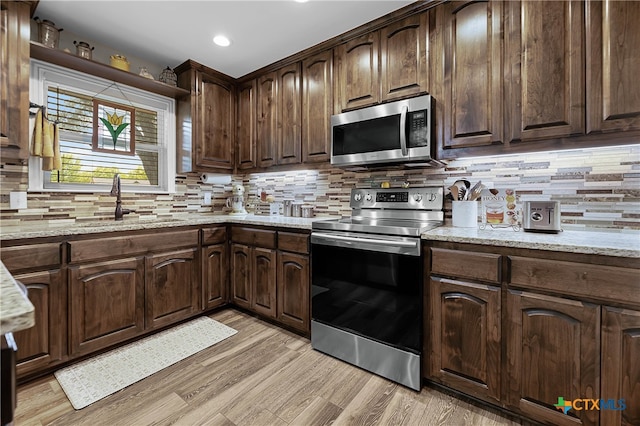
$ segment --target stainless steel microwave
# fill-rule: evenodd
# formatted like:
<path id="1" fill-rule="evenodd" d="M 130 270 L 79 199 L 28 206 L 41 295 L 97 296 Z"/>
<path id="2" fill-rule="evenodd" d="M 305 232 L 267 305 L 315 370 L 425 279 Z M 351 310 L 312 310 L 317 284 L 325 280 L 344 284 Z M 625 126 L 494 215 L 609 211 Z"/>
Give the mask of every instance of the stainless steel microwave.
<path id="1" fill-rule="evenodd" d="M 431 133 L 432 99 L 430 95 L 415 97 L 333 115 L 331 119 L 331 164 L 336 166 L 381 165 L 394 163 L 427 162 L 432 159 Z"/>

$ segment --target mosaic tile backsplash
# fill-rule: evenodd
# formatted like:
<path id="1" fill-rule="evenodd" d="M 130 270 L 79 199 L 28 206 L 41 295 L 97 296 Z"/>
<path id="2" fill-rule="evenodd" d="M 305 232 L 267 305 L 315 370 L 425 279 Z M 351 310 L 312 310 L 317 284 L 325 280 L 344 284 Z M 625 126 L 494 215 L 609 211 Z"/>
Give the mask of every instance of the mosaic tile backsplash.
<path id="1" fill-rule="evenodd" d="M 491 187 L 516 189 L 520 204 L 526 200 L 556 200 L 560 202 L 563 229 L 614 230 L 640 230 L 640 145 L 628 146 L 463 159 L 448 162 L 445 168 L 428 168 L 352 171 L 333 168 L 329 169 L 247 174 L 233 176 L 233 182 L 242 182 L 246 189 L 248 210 L 253 212 L 261 190 L 274 196 L 276 201 L 291 200 L 315 206 L 315 215 L 350 216 L 349 197 L 351 188 L 380 187 L 381 182 L 388 181 L 391 187 L 399 187 L 407 181 L 413 187 L 434 185 L 448 187 L 457 179 L 464 178 L 474 183 L 479 180 Z M 27 191 L 28 182 L 27 167 L 0 164 L 1 185 L 0 216 L 2 226 L 18 225 L 28 221 L 92 221 L 112 218 L 116 200 L 107 193 L 28 193 L 28 209 L 10 210 L 9 191 Z M 133 216 L 163 217 L 205 212 L 226 213 L 225 201 L 231 194 L 231 185 L 211 185 L 202 183 L 196 173 L 176 176 L 176 194 L 144 194 L 124 193 L 122 197 L 123 207 L 137 210 Z M 212 205 L 203 205 L 205 191 L 212 193 Z M 451 202 L 445 202 L 447 224 L 451 219 Z"/>

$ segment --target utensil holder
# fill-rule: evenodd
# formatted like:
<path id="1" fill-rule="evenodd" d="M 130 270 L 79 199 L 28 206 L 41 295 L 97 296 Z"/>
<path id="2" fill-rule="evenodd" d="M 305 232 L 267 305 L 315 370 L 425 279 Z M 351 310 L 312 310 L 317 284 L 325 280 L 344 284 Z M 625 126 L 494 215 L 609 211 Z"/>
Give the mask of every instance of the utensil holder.
<path id="1" fill-rule="evenodd" d="M 454 227 L 471 228 L 476 228 L 478 223 L 478 201 L 452 201 L 452 219 Z"/>

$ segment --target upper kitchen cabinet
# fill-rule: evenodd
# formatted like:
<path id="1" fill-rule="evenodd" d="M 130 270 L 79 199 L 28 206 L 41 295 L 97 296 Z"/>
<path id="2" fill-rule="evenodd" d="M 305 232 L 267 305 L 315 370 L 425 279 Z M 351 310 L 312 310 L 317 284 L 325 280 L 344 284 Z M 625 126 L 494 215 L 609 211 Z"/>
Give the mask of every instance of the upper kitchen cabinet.
<path id="1" fill-rule="evenodd" d="M 587 45 L 586 55 L 587 101 L 587 133 L 608 132 L 630 130 L 640 130 L 640 86 L 637 81 L 640 70 L 640 33 L 637 26 L 640 21 L 640 2 L 612 1 L 587 1 L 586 5 L 587 11 L 586 35 Z"/>
<path id="2" fill-rule="evenodd" d="M 257 84 L 257 137 L 258 167 L 268 167 L 276 165 L 301 163 L 301 77 L 300 63 L 294 63 L 259 77 Z"/>
<path id="3" fill-rule="evenodd" d="M 190 90 L 191 94 L 178 100 L 177 115 L 177 171 L 181 173 L 193 171 L 231 171 L 234 166 L 234 142 L 236 126 L 235 117 L 235 86 L 232 79 L 216 71 L 192 61 L 187 61 L 175 69 L 178 76 L 178 86 Z"/>
<path id="4" fill-rule="evenodd" d="M 514 1 L 505 3 L 506 12 L 505 44 L 506 80 L 506 105 L 505 118 L 508 140 L 512 142 L 558 138 L 584 134 L 585 124 L 585 104 L 584 93 L 585 81 L 583 40 L 584 36 L 584 1 Z"/>
<path id="5" fill-rule="evenodd" d="M 257 90 L 256 85 L 256 81 L 253 80 L 241 85 L 237 88 L 237 131 L 236 138 L 237 142 L 236 153 L 236 167 L 241 170 L 256 168 L 256 96 Z"/>
<path id="6" fill-rule="evenodd" d="M 0 66 L 2 74 L 0 81 L 0 145 L 3 162 L 25 162 L 28 157 L 29 133 L 29 120 L 27 108 L 29 104 L 29 64 L 30 48 L 29 44 L 30 34 L 30 4 L 22 1 L 2 1 L 0 12 L 1 42 Z"/>
<path id="7" fill-rule="evenodd" d="M 334 109 L 336 113 L 427 92 L 428 79 L 427 58 L 428 32 L 428 11 L 391 24 L 380 30 L 363 35 L 340 45 L 335 48 L 335 104 Z"/>
<path id="8" fill-rule="evenodd" d="M 443 144 L 439 147 L 441 151 L 453 148 L 498 144 L 503 142 L 502 125 L 503 121 L 502 98 L 503 77 L 502 66 L 502 2 L 456 2 L 447 4 L 436 10 L 436 25 L 442 25 L 442 34 L 444 66 L 440 65 L 440 72 L 444 73 L 441 101 L 444 105 L 444 135 Z M 435 66 L 439 65 L 440 58 L 434 53 Z M 441 89 L 437 88 L 434 94 L 436 97 Z"/>
<path id="9" fill-rule="evenodd" d="M 333 89 L 332 85 L 333 57 L 333 52 L 329 50 L 303 60 L 302 65 L 303 92 L 302 105 L 302 155 L 304 163 L 327 162 L 330 158 L 331 126 L 331 117 L 333 109 Z"/>

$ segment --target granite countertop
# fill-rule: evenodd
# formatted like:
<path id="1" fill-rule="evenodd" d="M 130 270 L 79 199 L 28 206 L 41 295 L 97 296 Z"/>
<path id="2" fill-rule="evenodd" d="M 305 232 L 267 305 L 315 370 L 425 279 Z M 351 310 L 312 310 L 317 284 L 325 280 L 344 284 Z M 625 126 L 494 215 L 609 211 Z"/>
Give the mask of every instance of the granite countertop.
<path id="1" fill-rule="evenodd" d="M 29 222 L 15 226 L 3 226 L 0 232 L 0 239 L 5 240 L 67 236 L 111 232 L 166 228 L 197 225 L 220 224 L 227 223 L 278 227 L 311 230 L 312 221 L 330 219 L 330 216 L 322 216 L 310 218 L 258 215 L 250 214 L 243 216 L 234 216 L 222 214 L 190 213 L 181 216 L 147 219 L 133 219 L 125 217 L 123 221 L 116 222 L 111 220 L 80 222 L 71 221 Z"/>
<path id="2" fill-rule="evenodd" d="M 0 303 L 0 333 L 4 334 L 29 328 L 35 325 L 35 316 L 34 307 L 13 277 L 6 268 L 4 264 L 0 260 L 0 288 L 1 292 Z"/>
<path id="3" fill-rule="evenodd" d="M 531 249 L 621 257 L 634 258 L 640 258 L 640 233 L 634 232 L 594 231 L 566 230 L 557 234 L 534 233 L 507 229 L 496 229 L 458 228 L 450 226 L 442 226 L 422 234 L 422 239 L 427 240 L 455 242 L 507 247 Z"/>

